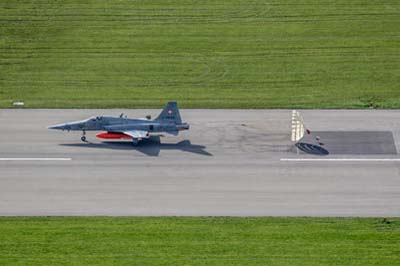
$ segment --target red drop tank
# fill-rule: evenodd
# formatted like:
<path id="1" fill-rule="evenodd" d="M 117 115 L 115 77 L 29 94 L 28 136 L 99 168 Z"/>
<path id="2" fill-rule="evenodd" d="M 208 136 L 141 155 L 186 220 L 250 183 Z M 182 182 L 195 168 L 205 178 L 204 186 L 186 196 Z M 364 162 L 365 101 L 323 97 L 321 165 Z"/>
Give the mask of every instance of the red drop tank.
<path id="1" fill-rule="evenodd" d="M 100 133 L 96 135 L 97 138 L 108 139 L 132 139 L 132 137 L 128 135 L 122 133 L 118 133 L 104 132 L 105 133 Z"/>

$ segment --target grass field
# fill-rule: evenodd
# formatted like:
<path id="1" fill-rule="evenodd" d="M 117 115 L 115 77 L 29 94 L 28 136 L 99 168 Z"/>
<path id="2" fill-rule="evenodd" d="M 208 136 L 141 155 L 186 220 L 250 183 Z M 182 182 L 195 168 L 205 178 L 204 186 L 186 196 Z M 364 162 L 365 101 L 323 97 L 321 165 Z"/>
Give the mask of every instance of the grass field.
<path id="1" fill-rule="evenodd" d="M 324 265 L 366 266 L 371 265 L 398 265 L 400 258 L 400 220 L 395 218 L 386 223 L 381 219 L 297 218 L 83 218 L 4 218 L 0 219 L 0 265 L 155 265 L 291 265 L 303 266 Z"/>
<path id="2" fill-rule="evenodd" d="M 11 0 L 0 2 L 0 107 L 11 107 L 13 101 L 24 100 L 27 107 L 162 107 L 167 100 L 177 100 L 184 108 L 363 108 L 371 106 L 381 108 L 400 108 L 400 2 L 396 0 L 337 0 L 333 1 L 297 0 L 147 0 L 139 1 L 117 0 L 112 1 L 98 0 L 51 0 L 23 1 Z"/>

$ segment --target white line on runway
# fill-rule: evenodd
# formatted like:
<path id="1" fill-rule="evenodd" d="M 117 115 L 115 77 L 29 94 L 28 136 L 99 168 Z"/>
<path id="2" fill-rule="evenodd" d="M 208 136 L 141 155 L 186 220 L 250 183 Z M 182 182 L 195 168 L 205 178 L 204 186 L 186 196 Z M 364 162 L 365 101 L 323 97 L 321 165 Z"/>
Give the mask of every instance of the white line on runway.
<path id="1" fill-rule="evenodd" d="M 70 161 L 73 159 L 69 158 L 0 158 L 0 161 Z"/>
<path id="2" fill-rule="evenodd" d="M 280 161 L 287 162 L 400 162 L 400 158 L 328 158 L 324 159 L 312 158 L 281 158 Z"/>

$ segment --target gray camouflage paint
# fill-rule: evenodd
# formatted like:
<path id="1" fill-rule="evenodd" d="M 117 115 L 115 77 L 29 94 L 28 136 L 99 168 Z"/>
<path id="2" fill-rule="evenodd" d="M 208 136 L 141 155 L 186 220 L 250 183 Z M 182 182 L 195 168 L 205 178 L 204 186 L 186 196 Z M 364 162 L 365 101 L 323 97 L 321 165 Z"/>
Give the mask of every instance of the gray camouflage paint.
<path id="1" fill-rule="evenodd" d="M 158 134 L 165 133 L 173 135 L 178 135 L 179 131 L 185 130 L 189 130 L 189 124 L 182 122 L 179 111 L 178 106 L 176 102 L 169 102 L 165 107 L 157 118 L 153 120 L 147 119 L 133 119 L 125 117 L 121 114 L 121 117 L 103 116 L 91 117 L 87 119 L 79 121 L 69 122 L 48 127 L 49 129 L 73 131 L 83 131 L 82 141 L 86 141 L 85 132 L 88 131 L 106 131 L 110 133 L 120 133 L 132 136 L 132 139 L 135 144 L 143 138 L 148 138 L 152 134 Z"/>

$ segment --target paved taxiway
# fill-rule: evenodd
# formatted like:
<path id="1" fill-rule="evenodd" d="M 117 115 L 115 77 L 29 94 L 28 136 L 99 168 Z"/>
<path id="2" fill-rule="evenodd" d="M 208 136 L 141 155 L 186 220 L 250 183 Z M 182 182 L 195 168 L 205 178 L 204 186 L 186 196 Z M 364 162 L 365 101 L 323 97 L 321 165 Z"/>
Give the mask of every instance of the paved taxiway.
<path id="1" fill-rule="evenodd" d="M 396 154 L 400 144 L 400 111 L 383 111 L 367 110 L 363 111 L 307 110 L 302 112 L 307 128 L 332 136 L 344 132 L 356 140 L 358 135 L 353 132 L 363 132 L 363 139 L 353 146 L 351 139 L 343 138 L 344 146 L 339 138 L 330 141 L 325 148 L 336 151 L 324 156 L 298 153 L 290 141 L 291 121 L 291 110 L 181 110 L 182 118 L 191 124 L 191 129 L 177 137 L 164 137 L 159 144 L 155 142 L 144 143 L 135 148 L 128 142 L 107 143 L 96 139 L 92 133 L 87 134 L 91 143 L 81 143 L 79 132 L 48 131 L 46 126 L 101 114 L 119 115 L 121 110 L 0 110 L 0 215 L 188 215 L 277 216 L 400 216 L 400 156 Z M 157 115 L 160 110 L 123 110 L 130 117 L 143 117 L 147 114 Z M 371 131 L 381 133 L 379 140 L 383 143 L 374 143 L 374 136 L 367 133 Z"/>

